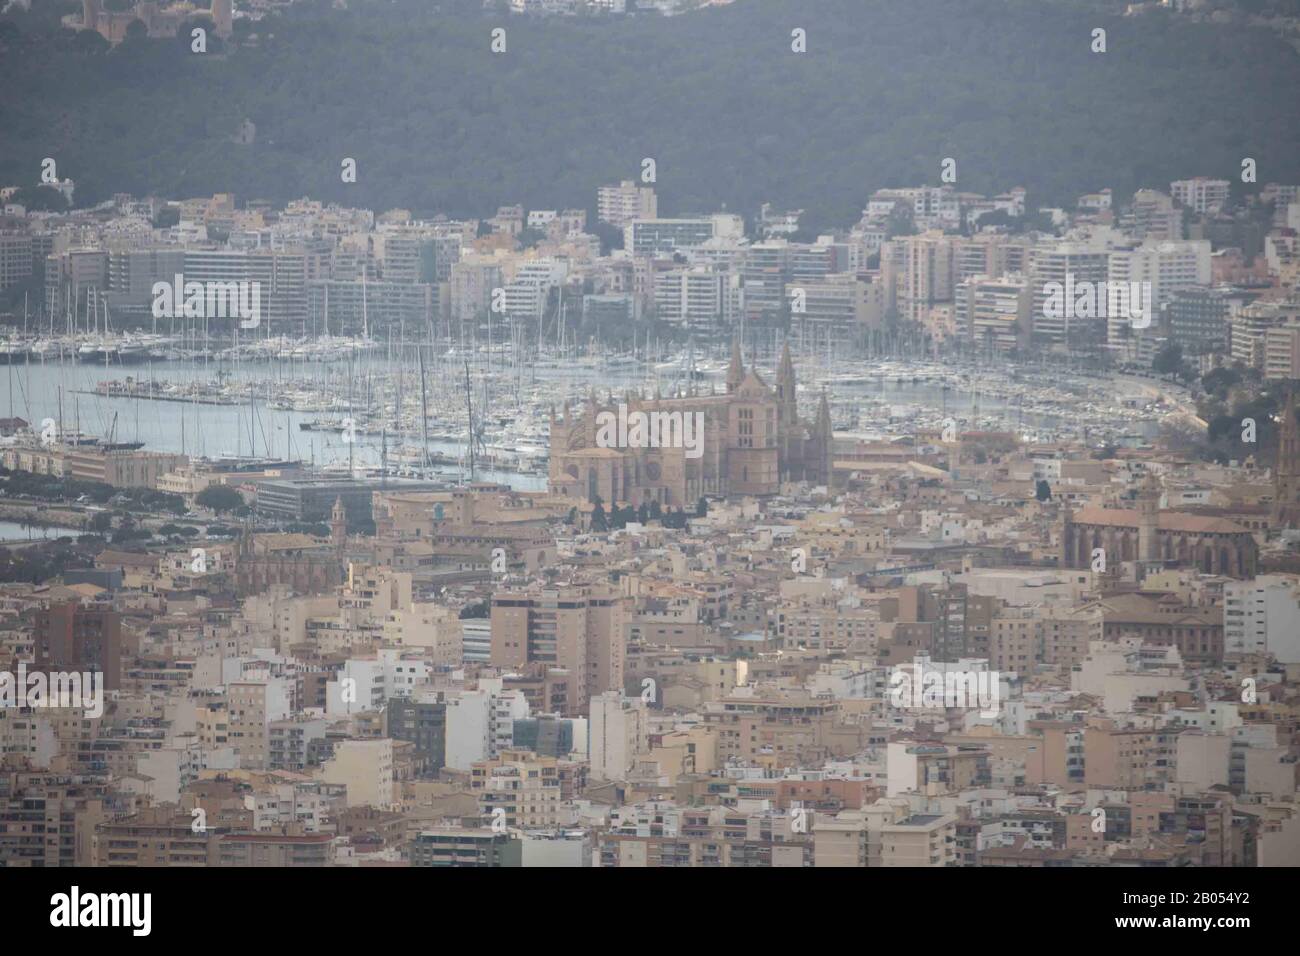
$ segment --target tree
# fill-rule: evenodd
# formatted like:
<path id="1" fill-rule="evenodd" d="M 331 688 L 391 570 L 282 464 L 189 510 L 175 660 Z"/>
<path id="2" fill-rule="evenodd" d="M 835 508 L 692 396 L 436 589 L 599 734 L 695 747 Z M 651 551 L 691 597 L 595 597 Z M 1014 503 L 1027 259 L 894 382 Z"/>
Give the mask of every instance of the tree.
<path id="1" fill-rule="evenodd" d="M 179 223 L 180 215 L 180 209 L 176 206 L 167 205 L 159 209 L 153 219 L 153 227 L 163 229 L 173 227 Z"/>
<path id="2" fill-rule="evenodd" d="M 128 25 L 125 32 L 124 43 L 129 46 L 138 46 L 148 42 L 148 28 L 142 19 L 136 18 L 131 21 Z"/>
<path id="3" fill-rule="evenodd" d="M 1152 364 L 1153 371 L 1160 374 L 1179 375 L 1183 372 L 1182 351 L 1181 346 L 1171 343 L 1163 348 L 1154 358 Z"/>
<path id="4" fill-rule="evenodd" d="M 13 201 L 31 211 L 41 211 L 64 212 L 68 210 L 70 205 L 63 193 L 49 185 L 41 185 L 33 187 L 24 187 L 18 190 L 14 197 Z"/>
<path id="5" fill-rule="evenodd" d="M 459 612 L 459 619 L 481 619 L 488 618 L 490 614 L 490 609 L 489 602 L 486 600 L 467 605 Z"/>
<path id="6" fill-rule="evenodd" d="M 701 496 L 698 501 L 696 507 L 695 516 L 698 518 L 703 518 L 707 516 L 709 510 L 707 498 Z"/>
<path id="7" fill-rule="evenodd" d="M 244 505 L 243 498 L 236 490 L 225 485 L 210 485 L 196 496 L 196 501 L 200 506 L 211 509 L 218 514 L 230 512 Z"/>
<path id="8" fill-rule="evenodd" d="M 1051 497 L 1051 492 L 1049 483 L 1045 480 L 1038 480 L 1036 485 L 1035 498 L 1040 502 L 1048 501 Z"/>
<path id="9" fill-rule="evenodd" d="M 73 48 L 84 54 L 102 54 L 110 49 L 110 43 L 100 34 L 94 30 L 80 30 L 72 40 Z"/>
<path id="10" fill-rule="evenodd" d="M 609 530 L 609 525 L 605 511 L 598 498 L 591 515 L 591 526 L 592 530 L 601 532 Z"/>
<path id="11" fill-rule="evenodd" d="M 517 239 L 522 249 L 528 249 L 532 248 L 545 239 L 545 234 L 538 230 L 530 228 L 525 228 L 518 234 Z"/>

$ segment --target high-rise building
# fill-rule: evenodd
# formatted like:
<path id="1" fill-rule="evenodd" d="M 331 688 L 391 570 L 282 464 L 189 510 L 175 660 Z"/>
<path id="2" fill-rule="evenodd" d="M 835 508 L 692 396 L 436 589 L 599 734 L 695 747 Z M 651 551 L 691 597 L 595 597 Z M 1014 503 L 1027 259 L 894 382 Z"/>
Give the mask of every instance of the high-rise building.
<path id="1" fill-rule="evenodd" d="M 122 645 L 120 613 L 112 609 L 82 605 L 75 602 L 59 602 L 37 611 L 33 636 L 36 667 L 44 671 L 100 673 L 104 690 L 118 690 L 121 685 L 121 661 Z"/>
<path id="2" fill-rule="evenodd" d="M 1101 283 L 1107 279 L 1108 253 L 1092 243 L 1062 242 L 1033 249 L 1030 277 L 1030 289 L 1032 297 L 1032 335 L 1034 340 L 1051 344 L 1080 341 L 1100 343 L 1105 337 L 1105 319 L 1095 315 L 1078 315 L 1074 313 L 1073 303 L 1052 295 L 1057 284 L 1063 290 L 1068 282 L 1073 289 L 1084 282 Z M 1050 308 L 1049 301 L 1055 298 Z"/>
<path id="3" fill-rule="evenodd" d="M 1230 654 L 1270 654 L 1283 664 L 1300 664 L 1300 581 L 1295 576 L 1275 575 L 1262 575 L 1250 581 L 1227 581 L 1224 585 L 1224 650 Z"/>
<path id="4" fill-rule="evenodd" d="M 1032 301 L 1028 280 L 1022 275 L 1010 273 L 1000 278 L 991 278 L 981 275 L 972 276 L 962 281 L 955 292 L 954 319 L 958 334 L 972 347 L 982 352 L 993 351 L 1004 354 L 1028 348 L 1031 332 L 1030 312 Z"/>
<path id="5" fill-rule="evenodd" d="M 1284 324 L 1271 326 L 1264 330 L 1262 343 L 1263 357 L 1263 375 L 1265 379 L 1286 381 L 1300 379 L 1300 317 L 1290 317 Z"/>
<path id="6" fill-rule="evenodd" d="M 597 195 L 597 221 L 621 228 L 636 219 L 651 220 L 658 218 L 657 199 L 653 187 L 639 186 L 632 180 L 625 180 L 617 185 L 600 186 Z"/>
<path id="7" fill-rule="evenodd" d="M 1199 214 L 1212 214 L 1220 211 L 1229 198 L 1229 182 L 1225 180 L 1211 179 L 1204 177 L 1196 177 L 1188 180 L 1175 181 L 1170 184 L 1170 195 L 1175 202 Z"/>
<path id="8" fill-rule="evenodd" d="M 563 822 L 560 818 L 561 789 L 558 763 L 556 757 L 540 756 L 525 750 L 504 750 L 498 758 L 474 763 L 471 772 L 470 787 L 476 799 L 479 813 L 489 823 L 501 818 L 507 827 L 551 827 Z"/>
<path id="9" fill-rule="evenodd" d="M 1207 240 L 1171 241 L 1148 241 L 1133 249 L 1121 249 L 1110 252 L 1108 259 L 1108 287 L 1120 283 L 1131 309 L 1108 308 L 1106 317 L 1107 343 L 1112 349 L 1132 347 L 1137 329 L 1150 328 L 1154 334 L 1158 311 L 1181 289 L 1207 286 L 1211 280 L 1211 243 Z M 1141 292 L 1141 288 L 1150 288 L 1149 302 Z M 1133 305 L 1145 311 L 1139 316 L 1132 312 Z M 1133 291 L 1137 287 L 1142 300 L 1136 300 Z"/>
<path id="10" fill-rule="evenodd" d="M 715 222 L 714 218 L 676 219 L 637 218 L 624 224 L 624 249 L 634 256 L 649 256 L 668 255 L 702 245 L 715 236 Z"/>
<path id="11" fill-rule="evenodd" d="M 571 676 L 566 716 L 585 714 L 590 699 L 600 693 L 622 688 L 625 653 L 624 599 L 611 587 L 594 585 L 566 585 L 523 592 L 499 591 L 493 596 L 491 614 L 492 664 L 507 667 L 521 667 L 531 663 L 552 664 L 565 668 Z"/>
<path id="12" fill-rule="evenodd" d="M 1164 308 L 1165 323 L 1171 343 L 1178 345 L 1187 356 L 1220 352 L 1228 348 L 1231 327 L 1230 320 L 1233 313 L 1240 307 L 1243 296 L 1230 290 L 1196 286 L 1186 286 L 1173 291 Z"/>
<path id="13" fill-rule="evenodd" d="M 447 727 L 447 704 L 441 700 L 417 698 L 390 698 L 385 709 L 388 733 L 393 739 L 412 743 L 424 760 L 423 771 L 429 775 L 435 775 L 445 764 L 446 735 Z"/>
<path id="14" fill-rule="evenodd" d="M 661 321 L 700 330 L 715 328 L 723 323 L 727 300 L 725 285 L 730 277 L 707 266 L 698 266 L 691 268 L 677 268 L 656 272 L 654 280 L 655 316 Z"/>
<path id="15" fill-rule="evenodd" d="M 1300 301 L 1283 302 L 1257 301 L 1241 309 L 1232 316 L 1230 342 L 1232 360 L 1264 372 L 1267 366 L 1268 346 L 1267 335 L 1270 330 L 1283 328 L 1300 324 Z M 1274 346 L 1276 356 L 1280 340 L 1275 339 Z M 1276 368 L 1280 355 L 1275 360 Z"/>

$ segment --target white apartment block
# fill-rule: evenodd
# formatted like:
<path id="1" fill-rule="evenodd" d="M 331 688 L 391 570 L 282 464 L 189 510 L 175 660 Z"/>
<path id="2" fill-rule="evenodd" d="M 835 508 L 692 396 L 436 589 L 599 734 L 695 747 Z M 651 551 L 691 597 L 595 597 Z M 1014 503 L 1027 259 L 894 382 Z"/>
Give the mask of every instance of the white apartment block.
<path id="1" fill-rule="evenodd" d="M 1032 297 L 1032 334 L 1034 339 L 1054 343 L 1065 342 L 1073 327 L 1100 322 L 1097 318 L 1068 317 L 1063 314 L 1046 314 L 1046 305 L 1049 295 L 1048 284 L 1058 283 L 1063 290 L 1069 275 L 1075 285 L 1085 281 L 1096 283 L 1106 281 L 1108 272 L 1108 252 L 1098 244 L 1078 242 L 1062 242 L 1033 249 L 1030 273 L 1030 290 Z"/>
<path id="2" fill-rule="evenodd" d="M 516 271 L 513 278 L 504 288 L 504 313 L 510 317 L 540 319 L 544 314 L 551 290 L 563 283 L 567 274 L 567 265 L 561 260 L 539 259 L 523 263 Z"/>
<path id="3" fill-rule="evenodd" d="M 1192 179 L 1172 182 L 1170 193 L 1175 202 L 1200 214 L 1214 213 L 1219 211 L 1229 198 L 1229 182 L 1225 180 L 1210 179 L 1203 177 L 1197 177 Z"/>
<path id="4" fill-rule="evenodd" d="M 591 730 L 591 752 L 590 775 L 593 780 L 622 780 L 633 765 L 636 755 L 645 749 L 647 716 L 645 703 L 639 698 L 627 698 L 617 691 L 609 691 L 591 698 L 590 726 Z"/>
<path id="5" fill-rule="evenodd" d="M 1300 577 L 1285 575 L 1262 575 L 1250 581 L 1226 581 L 1224 587 L 1224 653 L 1271 653 L 1284 664 L 1300 664 Z"/>
<path id="6" fill-rule="evenodd" d="M 491 748 L 491 700 L 488 693 L 480 690 L 451 694 L 447 696 L 446 718 L 445 765 L 452 769 L 469 771 L 474 763 L 488 758 Z"/>
<path id="7" fill-rule="evenodd" d="M 714 328 L 723 321 L 726 299 L 724 284 L 730 277 L 706 267 L 688 269 L 673 269 L 657 273 L 654 280 L 654 296 L 656 315 L 659 320 L 693 328 Z"/>
<path id="8" fill-rule="evenodd" d="M 1111 251 L 1108 258 L 1108 283 L 1150 283 L 1152 312 L 1142 317 L 1153 329 L 1158 323 L 1158 309 L 1170 300 L 1177 290 L 1195 286 L 1208 286 L 1212 280 L 1211 245 L 1209 240 L 1167 241 L 1146 241 L 1137 248 Z M 1132 341 L 1131 318 L 1124 314 L 1107 315 L 1107 342 L 1112 348 Z"/>

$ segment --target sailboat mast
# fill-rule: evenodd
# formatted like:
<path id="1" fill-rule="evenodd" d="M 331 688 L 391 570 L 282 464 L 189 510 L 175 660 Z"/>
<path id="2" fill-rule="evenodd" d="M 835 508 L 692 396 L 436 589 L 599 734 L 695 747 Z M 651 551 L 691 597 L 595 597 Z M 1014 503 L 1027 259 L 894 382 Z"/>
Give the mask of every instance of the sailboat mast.
<path id="1" fill-rule="evenodd" d="M 428 421 L 426 375 L 424 351 L 424 344 L 417 344 L 417 351 L 419 358 L 421 407 L 422 459 L 422 471 L 426 477 L 429 465 L 428 438 Z"/>
<path id="2" fill-rule="evenodd" d="M 465 389 L 467 409 L 468 429 L 468 452 L 471 484 L 475 481 L 475 436 L 472 406 L 472 390 L 470 380 L 470 374 L 468 358 L 464 361 L 465 377 Z"/>

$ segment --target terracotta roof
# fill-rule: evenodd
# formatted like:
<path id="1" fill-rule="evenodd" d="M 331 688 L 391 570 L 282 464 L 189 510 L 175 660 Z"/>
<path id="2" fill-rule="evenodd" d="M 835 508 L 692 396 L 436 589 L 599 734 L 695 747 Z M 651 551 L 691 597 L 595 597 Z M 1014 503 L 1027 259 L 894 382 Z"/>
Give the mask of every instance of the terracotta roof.
<path id="1" fill-rule="evenodd" d="M 1166 531 L 1201 533 L 1249 533 L 1248 529 L 1226 518 L 1215 518 L 1170 511 L 1163 511 L 1158 514 L 1158 529 Z M 1138 528 L 1139 516 L 1136 510 L 1105 508 L 1090 506 L 1075 512 L 1071 520 L 1075 524 L 1086 524 Z"/>

